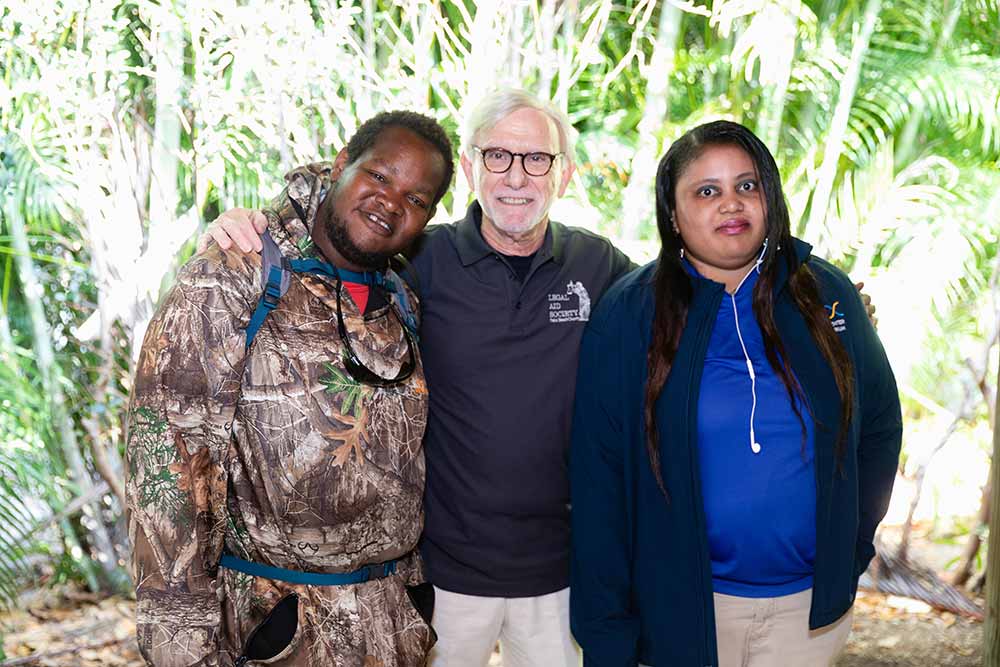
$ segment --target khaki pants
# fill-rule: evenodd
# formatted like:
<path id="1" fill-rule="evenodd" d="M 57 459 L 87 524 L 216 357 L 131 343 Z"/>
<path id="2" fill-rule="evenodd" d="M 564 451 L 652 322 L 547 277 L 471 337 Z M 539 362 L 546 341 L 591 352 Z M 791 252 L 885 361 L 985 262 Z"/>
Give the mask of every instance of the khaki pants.
<path id="1" fill-rule="evenodd" d="M 485 667 L 499 639 L 504 667 L 578 667 L 580 660 L 579 649 L 571 636 L 569 624 L 569 588 L 546 595 L 521 598 L 497 598 L 458 594 L 435 587 L 435 606 L 432 624 L 438 635 L 438 641 L 432 650 L 427 663 L 428 667 Z"/>
<path id="2" fill-rule="evenodd" d="M 808 620 L 812 589 L 795 594 L 773 598 L 744 598 L 715 593 L 714 600 L 720 667 L 819 667 L 829 665 L 840 653 L 846 644 L 853 620 L 853 609 L 848 610 L 842 617 L 830 625 L 814 630 L 808 630 Z"/>

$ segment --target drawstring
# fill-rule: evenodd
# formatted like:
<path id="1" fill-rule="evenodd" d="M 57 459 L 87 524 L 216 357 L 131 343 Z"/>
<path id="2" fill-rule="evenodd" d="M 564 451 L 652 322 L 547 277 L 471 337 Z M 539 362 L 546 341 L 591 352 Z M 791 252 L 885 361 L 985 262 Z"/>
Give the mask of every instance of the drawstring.
<path id="1" fill-rule="evenodd" d="M 756 377 L 754 368 L 741 333 L 738 311 L 735 296 L 745 281 L 755 270 L 759 273 L 767 247 L 768 242 L 765 238 L 762 250 L 754 266 L 744 277 L 730 296 L 733 307 L 737 334 L 745 359 L 751 383 L 752 403 L 749 425 L 750 450 L 755 454 L 759 454 L 762 446 L 756 440 L 754 426 L 755 411 L 757 402 L 756 391 Z"/>

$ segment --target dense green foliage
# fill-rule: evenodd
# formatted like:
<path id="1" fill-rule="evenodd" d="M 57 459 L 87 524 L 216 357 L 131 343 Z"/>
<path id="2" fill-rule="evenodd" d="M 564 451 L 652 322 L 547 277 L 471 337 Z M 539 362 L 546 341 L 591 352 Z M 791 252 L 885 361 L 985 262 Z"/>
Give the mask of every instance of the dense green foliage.
<path id="1" fill-rule="evenodd" d="M 84 578 L 92 587 L 116 586 L 115 563 L 123 559 L 120 496 L 123 413 L 132 361 L 155 302 L 199 228 L 229 206 L 256 206 L 280 187 L 282 172 L 298 163 L 331 157 L 361 121 L 381 109 L 410 108 L 432 113 L 458 138 L 462 105 L 501 83 L 522 85 L 563 105 L 580 131 L 578 176 L 557 213 L 605 232 L 638 258 L 655 253 L 652 178 L 658 156 L 682 131 L 710 118 L 727 117 L 753 127 L 776 152 L 799 233 L 859 277 L 867 278 L 880 309 L 882 330 L 913 418 L 941 410 L 971 424 L 986 420 L 998 321 L 998 222 L 1000 209 L 1000 4 L 997 0 L 779 0 L 660 3 L 649 0 L 386 1 L 108 2 L 6 0 L 0 11 L 0 444 L 0 598 L 11 600 L 19 585 L 40 572 Z M 470 191 L 460 174 L 439 215 L 446 220 L 465 208 Z"/>

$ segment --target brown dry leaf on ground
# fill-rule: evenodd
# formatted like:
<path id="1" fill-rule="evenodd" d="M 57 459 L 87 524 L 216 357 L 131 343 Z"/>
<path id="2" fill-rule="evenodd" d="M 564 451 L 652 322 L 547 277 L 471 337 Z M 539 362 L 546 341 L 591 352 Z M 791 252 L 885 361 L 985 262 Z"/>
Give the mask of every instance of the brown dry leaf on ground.
<path id="1" fill-rule="evenodd" d="M 982 659 L 982 623 L 935 610 L 908 611 L 919 607 L 900 603 L 902 599 L 873 592 L 859 592 L 855 607 L 854 624 L 847 648 L 836 664 L 837 667 L 980 667 Z"/>
<path id="2" fill-rule="evenodd" d="M 97 600 L 64 591 L 36 591 L 23 609 L 0 616 L 0 627 L 4 636 L 4 648 L 9 659 L 41 654 L 41 659 L 31 663 L 43 667 L 139 667 L 143 665 L 135 643 L 134 601 L 118 597 Z M 854 628 L 845 653 L 836 664 L 840 667 L 980 667 L 982 631 L 979 623 L 944 612 L 911 610 L 919 607 L 878 593 L 860 592 L 856 603 Z M 503 665 L 498 654 L 490 662 L 491 667 Z"/>
<path id="3" fill-rule="evenodd" d="M 31 656 L 38 657 L 32 664 L 44 667 L 127 667 L 143 665 L 135 641 L 134 602 L 118 597 L 100 599 L 67 589 L 60 591 L 36 591 L 24 608 L 0 616 L 0 625 L 4 638 L 4 648 L 9 660 Z"/>

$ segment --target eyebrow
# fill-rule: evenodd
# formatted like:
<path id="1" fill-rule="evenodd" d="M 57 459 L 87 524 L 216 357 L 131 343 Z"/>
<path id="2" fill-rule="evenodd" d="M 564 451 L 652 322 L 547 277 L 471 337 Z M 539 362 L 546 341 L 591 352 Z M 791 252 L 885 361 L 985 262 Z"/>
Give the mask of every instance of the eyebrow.
<path id="1" fill-rule="evenodd" d="M 375 157 L 371 160 L 388 171 L 394 175 L 398 175 L 398 169 L 388 162 L 381 158 Z"/>
<path id="2" fill-rule="evenodd" d="M 699 180 L 698 183 L 717 183 L 721 182 L 721 179 L 710 177 Z M 738 180 L 749 176 L 751 177 L 756 176 L 755 172 L 748 171 L 737 175 L 735 178 Z"/>

